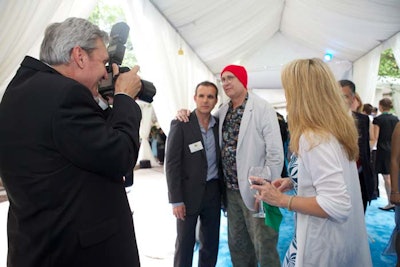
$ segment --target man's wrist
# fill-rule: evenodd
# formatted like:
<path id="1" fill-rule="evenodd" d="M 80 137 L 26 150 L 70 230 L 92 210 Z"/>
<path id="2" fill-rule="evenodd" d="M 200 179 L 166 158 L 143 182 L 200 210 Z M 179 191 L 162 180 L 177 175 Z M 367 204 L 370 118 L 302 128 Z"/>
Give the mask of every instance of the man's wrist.
<path id="1" fill-rule="evenodd" d="M 124 95 L 128 96 L 132 98 L 128 93 L 122 92 L 115 92 L 114 96 L 115 95 Z"/>
<path id="2" fill-rule="evenodd" d="M 175 203 L 171 203 L 172 207 L 174 208 L 179 206 L 183 206 L 184 204 L 184 202 L 179 202 Z"/>

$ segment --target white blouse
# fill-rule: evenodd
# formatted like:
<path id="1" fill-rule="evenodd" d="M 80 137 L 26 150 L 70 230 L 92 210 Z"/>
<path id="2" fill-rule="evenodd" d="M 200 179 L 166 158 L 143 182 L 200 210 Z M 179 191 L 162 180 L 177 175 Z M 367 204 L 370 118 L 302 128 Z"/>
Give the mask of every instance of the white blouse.
<path id="1" fill-rule="evenodd" d="M 318 203 L 330 218 L 323 218 L 297 213 L 297 226 L 296 230 L 297 242 L 297 251 L 296 266 L 310 266 L 339 267 L 350 266 L 355 267 L 359 266 L 366 267 L 372 266 L 371 258 L 367 235 L 359 180 L 355 162 L 348 160 L 345 151 L 333 136 L 328 140 L 322 142 L 320 137 L 314 134 L 310 139 L 317 142 L 317 146 L 310 148 L 310 144 L 304 136 L 300 137 L 298 164 L 298 195 L 306 197 L 315 196 Z"/>

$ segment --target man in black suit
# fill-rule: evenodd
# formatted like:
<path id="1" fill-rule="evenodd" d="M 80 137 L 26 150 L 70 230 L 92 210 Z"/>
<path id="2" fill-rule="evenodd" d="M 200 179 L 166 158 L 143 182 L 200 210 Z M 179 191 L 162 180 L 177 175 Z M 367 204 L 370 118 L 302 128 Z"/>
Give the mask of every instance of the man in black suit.
<path id="1" fill-rule="evenodd" d="M 351 111 L 351 105 L 355 99 L 355 95 L 356 89 L 355 85 L 352 81 L 348 80 L 340 80 L 339 82 L 342 89 L 342 92 L 349 109 L 355 119 L 359 135 L 358 141 L 359 151 L 359 158 L 357 161 L 357 165 L 361 189 L 363 204 L 365 213 L 368 203 L 373 200 L 374 186 L 374 181 L 372 172 L 372 168 L 370 158 L 371 153 L 370 146 L 370 135 L 369 133 L 370 121 L 368 116 L 357 112 Z"/>
<path id="2" fill-rule="evenodd" d="M 199 217 L 200 219 L 200 246 L 198 266 L 215 266 L 218 254 L 221 200 L 222 192 L 222 174 L 220 166 L 220 151 L 218 139 L 218 122 L 210 113 L 216 105 L 218 92 L 216 85 L 210 82 L 206 81 L 199 84 L 196 88 L 194 99 L 197 107 L 191 114 L 188 124 L 177 120 L 172 121 L 167 141 L 166 154 L 166 173 L 169 201 L 173 207 L 173 213 L 177 220 L 177 237 L 175 246 L 174 267 L 192 266 L 196 226 Z"/>
<path id="3" fill-rule="evenodd" d="M 108 77 L 105 64 L 108 60 L 106 45 L 108 34 L 86 20 L 78 18 L 70 18 L 61 23 L 53 23 L 46 30 L 40 53 L 40 61 L 27 56 L 5 92 L 0 107 L 0 173 L 10 201 L 8 220 L 8 266 L 25 267 L 37 267 L 140 266 L 131 212 L 124 188 L 123 176 L 134 167 L 138 155 L 141 112 L 134 99 L 141 87 L 137 66 L 128 72 L 120 74 L 115 81 L 115 93 L 113 101 L 113 108 L 107 117 L 96 101 L 98 82 Z M 118 66 L 113 64 L 113 73 L 118 75 Z"/>

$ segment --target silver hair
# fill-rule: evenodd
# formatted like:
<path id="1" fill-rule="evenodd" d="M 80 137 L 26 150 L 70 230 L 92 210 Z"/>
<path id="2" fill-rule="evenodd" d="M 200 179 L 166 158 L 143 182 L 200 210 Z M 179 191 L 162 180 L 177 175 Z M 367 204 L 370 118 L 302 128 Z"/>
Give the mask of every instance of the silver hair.
<path id="1" fill-rule="evenodd" d="M 107 33 L 99 29 L 100 28 L 85 19 L 72 17 L 67 19 L 63 22 L 50 24 L 46 29 L 44 38 L 41 45 L 40 54 L 40 60 L 50 65 L 58 65 L 70 62 L 72 49 L 76 46 L 79 46 L 90 54 L 96 47 L 96 42 L 98 38 L 101 38 L 105 44 L 108 43 L 109 38 Z"/>

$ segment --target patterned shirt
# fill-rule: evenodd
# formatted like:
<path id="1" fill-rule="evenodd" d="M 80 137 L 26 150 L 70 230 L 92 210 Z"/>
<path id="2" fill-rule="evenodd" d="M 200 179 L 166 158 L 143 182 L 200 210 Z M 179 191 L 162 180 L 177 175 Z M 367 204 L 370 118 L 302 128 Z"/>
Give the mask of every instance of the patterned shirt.
<path id="1" fill-rule="evenodd" d="M 243 103 L 238 107 L 234 109 L 232 102 L 229 102 L 229 106 L 222 128 L 222 148 L 221 153 L 222 159 L 222 164 L 225 181 L 227 188 L 234 190 L 239 190 L 237 174 L 236 155 L 237 145 L 238 139 L 241 120 L 243 115 L 248 98 L 248 93 Z"/>

